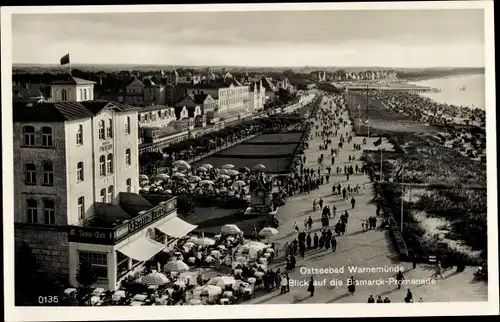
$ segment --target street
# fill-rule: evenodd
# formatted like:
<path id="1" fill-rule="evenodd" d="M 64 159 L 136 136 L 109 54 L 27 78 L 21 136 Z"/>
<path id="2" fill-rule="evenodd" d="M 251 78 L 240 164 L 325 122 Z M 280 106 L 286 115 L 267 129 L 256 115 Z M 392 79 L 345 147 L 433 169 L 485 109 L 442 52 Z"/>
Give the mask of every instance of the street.
<path id="1" fill-rule="evenodd" d="M 474 268 L 467 268 L 465 272 L 457 274 L 453 271 L 443 271 L 443 278 L 433 279 L 435 271 L 431 265 L 418 264 L 416 269 L 412 269 L 412 263 L 402 263 L 398 260 L 387 232 L 378 228 L 367 231 L 362 230 L 361 220 L 376 215 L 376 205 L 372 203 L 373 193 L 373 186 L 367 175 L 355 174 L 350 177 L 348 183 L 344 174 L 336 174 L 335 167 L 349 164 L 348 155 L 354 155 L 356 160 L 350 164 L 362 166 L 362 162 L 358 161 L 363 152 L 353 150 L 353 143 L 362 144 L 362 138 L 354 138 L 354 142 L 343 146 L 333 165 L 329 184 L 325 184 L 308 194 L 299 194 L 289 198 L 285 206 L 280 208 L 278 216 L 280 223 L 279 234 L 272 239 L 281 253 L 269 268 L 279 268 L 283 272 L 285 265 L 283 254 L 283 244 L 290 242 L 298 235 L 292 228 L 295 221 L 303 230 L 305 219 L 311 216 L 313 220 L 311 235 L 315 232 L 321 233 L 321 211 L 313 212 L 312 201 L 323 198 L 325 205 L 337 206 L 337 217 L 330 220 L 330 226 L 335 225 L 341 213 L 347 210 L 349 214 L 349 221 L 345 235 L 337 236 L 338 247 L 335 253 L 331 249 L 307 250 L 304 260 L 297 256 L 297 265 L 295 271 L 289 273 L 291 282 L 309 280 L 311 275 L 305 274 L 306 268 L 323 269 L 333 268 L 334 273 L 314 274 L 317 284 L 314 297 L 310 297 L 307 291 L 307 284 L 299 286 L 290 286 L 290 292 L 282 295 L 277 291 L 250 300 L 248 304 L 330 303 L 366 303 L 369 295 L 387 297 L 393 302 L 403 302 L 409 287 L 416 303 L 420 297 L 426 302 L 467 301 L 487 301 L 487 283 L 473 281 Z M 323 153 L 325 157 L 325 166 L 330 165 L 330 151 L 319 151 L 320 137 L 309 140 L 309 149 L 305 151 L 306 159 L 305 168 L 318 169 L 317 158 Z M 341 195 L 332 195 L 331 186 L 340 182 L 343 186 L 349 184 L 353 187 L 358 184 L 362 187 L 359 194 L 354 194 L 356 201 L 356 209 L 351 209 L 350 198 L 343 200 Z M 398 266 L 404 267 L 403 272 L 407 283 L 415 283 L 411 285 L 406 285 L 398 289 L 396 284 L 391 284 L 391 280 L 396 274 Z M 358 282 L 383 285 L 374 285 L 356 286 L 356 292 L 351 296 L 347 291 L 347 280 L 352 275 Z M 337 148 L 341 133 L 349 132 L 353 129 L 349 123 L 346 128 L 342 127 L 338 137 L 332 137 L 331 147 Z M 377 272 L 353 273 L 349 271 L 357 268 L 365 268 L 377 270 Z M 367 138 L 367 143 L 362 148 L 374 149 L 373 142 L 379 138 Z M 392 150 L 391 144 L 384 140 L 380 148 Z M 342 119 L 348 119 L 346 111 Z"/>

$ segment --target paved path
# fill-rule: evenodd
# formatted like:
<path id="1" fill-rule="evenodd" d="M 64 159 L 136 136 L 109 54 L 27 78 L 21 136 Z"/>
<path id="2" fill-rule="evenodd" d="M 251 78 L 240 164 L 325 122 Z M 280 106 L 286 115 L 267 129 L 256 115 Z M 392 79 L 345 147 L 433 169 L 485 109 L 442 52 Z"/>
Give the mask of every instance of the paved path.
<path id="1" fill-rule="evenodd" d="M 330 220 L 330 225 L 335 225 L 341 212 L 347 209 L 349 213 L 349 222 L 345 236 L 337 237 L 338 245 L 335 253 L 330 250 L 308 250 L 304 259 L 297 256 L 297 263 L 295 271 L 289 274 L 291 280 L 309 280 L 311 274 L 301 274 L 301 268 L 344 268 L 344 273 L 322 274 L 315 274 L 314 277 L 318 282 L 327 279 L 326 286 L 317 286 L 314 298 L 309 296 L 306 286 L 291 286 L 289 293 L 281 295 L 276 291 L 255 298 L 245 303 L 252 304 L 326 303 L 365 303 L 369 295 L 387 297 L 393 302 L 403 302 L 407 288 L 411 288 L 414 300 L 422 297 L 425 302 L 444 301 L 487 301 L 487 286 L 484 282 L 473 283 L 473 268 L 468 268 L 464 273 L 443 272 L 444 279 L 437 279 L 435 284 L 405 286 L 399 290 L 395 286 L 386 283 L 396 273 L 349 273 L 349 267 L 394 268 L 401 265 L 404 269 L 406 279 L 415 283 L 433 276 L 435 271 L 430 267 L 421 264 L 415 269 L 411 269 L 411 263 L 401 263 L 397 260 L 389 237 L 385 231 L 379 230 L 362 231 L 361 220 L 375 214 L 376 206 L 370 201 L 373 197 L 373 186 L 366 175 L 352 175 L 348 183 L 353 187 L 358 184 L 367 188 L 355 197 L 357 207 L 353 210 L 349 201 L 345 201 L 339 196 L 333 196 L 331 192 L 332 183 L 346 184 L 344 175 L 335 173 L 335 165 L 349 164 L 348 155 L 354 155 L 359 160 L 363 151 L 354 151 L 351 144 L 344 145 L 332 168 L 330 184 L 321 186 L 319 190 L 289 198 L 285 206 L 281 208 L 278 217 L 280 221 L 280 234 L 273 239 L 281 251 L 271 268 L 280 267 L 283 272 L 284 264 L 282 248 L 286 241 L 290 242 L 297 236 L 292 227 L 295 220 L 302 229 L 304 219 L 311 215 L 314 221 L 311 231 L 321 231 L 320 211 L 312 213 L 312 201 L 322 197 L 326 204 L 337 206 L 337 218 Z M 322 152 L 325 156 L 326 165 L 330 163 L 329 151 L 319 151 L 320 138 L 313 138 L 309 143 L 309 148 L 306 152 L 306 167 L 317 169 L 317 158 Z M 381 278 L 386 284 L 378 286 L 357 286 L 353 296 L 347 293 L 346 281 L 352 275 L 359 281 L 377 280 Z M 373 149 L 376 138 L 367 138 L 366 148 Z M 385 139 L 381 147 L 389 150 L 393 148 Z M 332 137 L 332 146 L 336 148 L 340 137 Z M 343 281 L 343 285 L 330 286 L 332 280 Z M 352 130 L 349 124 L 346 128 L 341 128 L 341 133 Z M 362 143 L 362 138 L 355 138 L 355 143 Z M 342 117 L 347 120 L 347 113 Z M 354 162 L 361 166 L 361 161 Z"/>

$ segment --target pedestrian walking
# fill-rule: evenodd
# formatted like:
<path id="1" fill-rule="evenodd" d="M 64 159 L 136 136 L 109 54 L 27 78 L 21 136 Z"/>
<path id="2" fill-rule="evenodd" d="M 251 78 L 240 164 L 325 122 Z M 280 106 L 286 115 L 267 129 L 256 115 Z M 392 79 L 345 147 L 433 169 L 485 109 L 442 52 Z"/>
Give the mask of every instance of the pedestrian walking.
<path id="1" fill-rule="evenodd" d="M 310 296 L 313 297 L 314 295 L 314 293 L 315 289 L 313 276 L 311 276 L 307 291 L 310 292 Z"/>
<path id="2" fill-rule="evenodd" d="M 354 294 L 355 290 L 355 283 L 356 283 L 354 278 L 352 275 L 348 281 L 348 291 L 351 295 L 352 296 Z"/>
<path id="3" fill-rule="evenodd" d="M 352 209 L 356 208 L 355 207 L 355 203 L 356 201 L 354 197 L 352 197 L 351 201 Z"/>
<path id="4" fill-rule="evenodd" d="M 398 289 L 401 289 L 402 283 L 403 280 L 405 279 L 401 271 L 402 270 L 399 270 L 396 277 L 397 282 L 398 286 Z"/>
<path id="5" fill-rule="evenodd" d="M 334 235 L 332 234 L 331 238 L 331 242 L 332 252 L 335 252 L 337 247 L 337 241 Z"/>
<path id="6" fill-rule="evenodd" d="M 442 273 L 442 267 L 440 261 L 438 261 L 436 266 L 436 270 L 435 277 L 436 279 L 439 274 L 440 278 L 443 278 Z"/>

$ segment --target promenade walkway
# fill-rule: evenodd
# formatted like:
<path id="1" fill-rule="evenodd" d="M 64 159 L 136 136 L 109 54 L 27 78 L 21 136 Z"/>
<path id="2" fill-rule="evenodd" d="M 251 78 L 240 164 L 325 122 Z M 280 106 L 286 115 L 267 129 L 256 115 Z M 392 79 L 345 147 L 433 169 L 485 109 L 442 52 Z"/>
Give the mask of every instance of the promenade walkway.
<path id="1" fill-rule="evenodd" d="M 487 301 L 487 284 L 483 282 L 473 282 L 473 268 L 467 268 L 465 272 L 457 274 L 453 271 L 443 272 L 443 279 L 438 278 L 435 284 L 411 285 L 397 289 L 397 285 L 387 283 L 396 273 L 388 272 L 366 273 L 350 273 L 349 268 L 363 267 L 379 269 L 403 267 L 406 280 L 416 282 L 432 277 L 435 272 L 431 266 L 423 264 L 412 270 L 412 263 L 402 263 L 398 261 L 387 232 L 379 229 L 362 232 L 361 220 L 376 214 L 376 206 L 371 201 L 373 197 L 373 185 L 366 175 L 352 175 L 348 182 L 343 174 L 336 175 L 335 170 L 336 165 L 342 166 L 349 164 L 348 155 L 354 155 L 356 159 L 352 164 L 363 165 L 359 159 L 363 151 L 355 151 L 352 144 L 345 144 L 335 162 L 330 179 L 330 184 L 322 186 L 309 194 L 301 194 L 289 198 L 285 206 L 280 208 L 278 218 L 280 222 L 280 233 L 271 240 L 277 243 L 280 253 L 270 268 L 280 268 L 283 272 L 285 265 L 282 248 L 286 241 L 290 242 L 297 236 L 292 226 L 295 221 L 303 228 L 305 219 L 311 216 L 313 220 L 312 232 L 321 232 L 321 215 L 319 211 L 312 212 L 312 202 L 321 198 L 331 207 L 335 205 L 337 209 L 336 218 L 330 220 L 330 225 L 334 225 L 345 210 L 349 212 L 349 221 L 345 235 L 337 237 L 338 246 L 335 253 L 330 250 L 307 250 L 304 260 L 297 256 L 297 263 L 295 271 L 289 274 L 291 280 L 309 281 L 311 274 L 301 274 L 305 268 L 344 268 L 344 273 L 315 274 L 314 279 L 320 283 L 326 278 L 326 285 L 316 287 L 315 297 L 310 297 L 307 291 L 307 285 L 290 287 L 290 292 L 283 295 L 276 291 L 252 299 L 243 304 L 337 303 L 366 303 L 369 295 L 387 297 L 393 302 L 403 302 L 408 288 L 411 289 L 415 301 L 422 297 L 425 302 L 446 301 Z M 349 200 L 342 201 L 342 197 L 331 193 L 331 185 L 339 182 L 343 185 L 350 184 L 353 188 L 357 184 L 364 186 L 359 195 L 355 195 L 356 207 L 352 210 Z M 313 138 L 309 143 L 309 149 L 305 151 L 307 168 L 318 169 L 317 158 L 322 152 L 325 156 L 326 165 L 330 164 L 329 151 L 319 151 L 320 138 Z M 380 279 L 386 281 L 384 285 L 356 286 L 356 292 L 351 296 L 347 291 L 347 279 L 353 275 L 357 281 L 375 281 Z M 378 138 L 367 138 L 366 148 L 373 149 L 373 143 Z M 385 139 L 380 147 L 390 151 L 392 147 Z M 337 147 L 340 137 L 332 137 L 332 147 Z M 341 134 L 353 129 L 349 123 L 346 128 L 341 128 Z M 362 144 L 362 137 L 353 139 L 355 143 Z M 329 284 L 332 280 L 337 281 L 336 285 Z M 346 112 L 342 119 L 348 119 Z"/>

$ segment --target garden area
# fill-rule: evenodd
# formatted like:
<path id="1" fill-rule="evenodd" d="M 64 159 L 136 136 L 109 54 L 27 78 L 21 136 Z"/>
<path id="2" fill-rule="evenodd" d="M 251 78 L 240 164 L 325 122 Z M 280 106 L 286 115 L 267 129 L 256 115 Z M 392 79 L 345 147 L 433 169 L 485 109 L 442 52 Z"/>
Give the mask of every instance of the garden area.
<path id="1" fill-rule="evenodd" d="M 469 159 L 451 148 L 444 147 L 434 136 L 422 134 L 406 133 L 392 133 L 390 139 L 396 152 L 384 153 L 383 167 L 385 178 L 392 178 L 393 182 L 375 183 L 375 189 L 378 195 L 377 201 L 385 212 L 390 212 L 399 227 L 401 219 L 401 199 L 403 199 L 403 237 L 409 252 L 421 257 L 438 253 L 456 260 L 459 255 L 471 264 L 480 264 L 486 259 L 487 249 L 487 209 L 486 168 L 484 164 Z M 375 179 L 380 170 L 380 153 L 376 151 L 367 151 L 364 155 L 371 177 Z M 413 183 L 403 191 L 397 182 Z M 404 167 L 404 172 L 398 162 L 402 160 Z"/>
<path id="2" fill-rule="evenodd" d="M 159 168 L 163 168 L 171 166 L 176 160 L 191 160 L 197 157 L 202 157 L 222 150 L 227 147 L 232 143 L 265 132 L 285 132 L 291 130 L 296 131 L 303 128 L 303 120 L 301 116 L 297 114 L 280 115 L 244 121 L 238 124 L 226 128 L 220 131 L 211 133 L 171 145 L 165 148 L 160 152 L 148 152 L 144 153 L 139 156 L 140 173 L 151 175 L 156 174 Z M 300 138 L 296 141 L 300 141 L 301 133 L 291 133 Z M 308 106 L 304 108 L 309 108 L 312 106 Z"/>
<path id="3" fill-rule="evenodd" d="M 367 101 L 366 93 L 351 93 L 352 101 L 351 105 L 349 101 L 349 96 L 345 97 L 349 111 L 350 118 L 353 125 L 354 130 L 358 136 L 366 136 L 369 130 L 370 135 L 381 135 L 387 133 L 405 133 L 409 132 L 420 133 L 432 133 L 439 132 L 439 129 L 427 125 L 414 120 L 409 116 L 397 112 L 390 109 L 385 106 L 376 98 L 378 94 L 376 91 L 369 91 Z M 367 119 L 369 120 L 367 124 L 363 124 Z M 361 124 L 358 123 L 361 118 Z"/>
<path id="4" fill-rule="evenodd" d="M 267 156 L 271 157 L 286 156 L 293 156 L 297 147 L 298 143 L 293 143 L 281 144 L 276 144 L 239 144 L 235 146 L 217 153 L 213 156 L 220 157 L 243 157 L 247 158 Z"/>
<path id="5" fill-rule="evenodd" d="M 269 134 L 263 134 L 256 137 L 250 139 L 241 144 L 280 144 L 281 141 L 283 144 L 287 144 L 300 143 L 302 135 L 302 130 L 301 132 L 291 133 L 283 133 L 275 134 L 277 133 Z"/>

